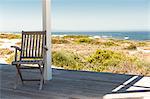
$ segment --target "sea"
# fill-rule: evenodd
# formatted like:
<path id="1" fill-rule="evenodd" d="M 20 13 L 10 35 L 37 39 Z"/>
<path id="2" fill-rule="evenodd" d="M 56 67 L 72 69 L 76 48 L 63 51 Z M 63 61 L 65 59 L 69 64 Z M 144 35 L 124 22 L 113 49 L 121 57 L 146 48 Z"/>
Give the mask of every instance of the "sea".
<path id="1" fill-rule="evenodd" d="M 52 32 L 52 35 L 84 35 L 100 38 L 110 38 L 119 39 L 134 40 L 139 40 L 137 41 L 141 40 L 139 41 L 143 40 L 141 41 L 146 40 L 150 40 L 150 31 L 148 32 Z"/>
<path id="2" fill-rule="evenodd" d="M 84 35 L 93 37 L 98 38 L 106 38 L 119 39 L 134 40 L 142 41 L 149 40 L 150 40 L 150 31 L 143 31 L 139 32 L 139 31 L 137 32 L 52 32 L 52 36 L 58 36 L 73 35 Z M 20 33 L 18 32 L 12 32 L 15 33 Z"/>

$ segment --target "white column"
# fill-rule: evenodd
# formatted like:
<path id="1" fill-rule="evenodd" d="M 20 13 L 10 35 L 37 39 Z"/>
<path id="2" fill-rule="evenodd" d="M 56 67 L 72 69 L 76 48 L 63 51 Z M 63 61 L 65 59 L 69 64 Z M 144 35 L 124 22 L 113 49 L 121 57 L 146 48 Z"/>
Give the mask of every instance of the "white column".
<path id="1" fill-rule="evenodd" d="M 43 30 L 45 31 L 46 29 L 47 41 L 46 42 L 48 49 L 46 56 L 46 60 L 44 72 L 44 76 L 45 80 L 51 80 L 52 79 L 52 75 L 51 60 L 51 0 L 42 0 L 42 10 L 43 14 L 42 12 L 43 16 Z"/>

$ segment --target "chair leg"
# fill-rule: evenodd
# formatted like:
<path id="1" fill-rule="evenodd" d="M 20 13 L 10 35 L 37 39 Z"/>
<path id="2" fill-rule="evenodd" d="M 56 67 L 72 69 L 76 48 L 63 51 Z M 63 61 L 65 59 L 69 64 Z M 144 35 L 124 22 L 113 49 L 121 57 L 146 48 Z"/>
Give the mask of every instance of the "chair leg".
<path id="1" fill-rule="evenodd" d="M 16 89 L 19 81 L 18 77 L 19 79 L 19 76 L 22 82 L 23 85 L 23 81 L 21 73 L 19 69 L 19 66 L 21 65 L 16 65 L 16 71 L 17 69 L 16 74 L 16 79 L 14 87 L 14 89 Z"/>
<path id="2" fill-rule="evenodd" d="M 19 79 L 18 75 L 19 75 L 17 71 L 16 74 L 16 79 L 14 80 L 16 80 L 14 85 L 14 89 L 16 89 L 18 84 L 18 77 Z"/>
<path id="3" fill-rule="evenodd" d="M 22 84 L 25 84 L 23 83 L 23 79 L 19 66 L 20 68 L 20 65 L 16 65 L 17 70 L 17 74 L 18 74 L 21 80 Z"/>
<path id="4" fill-rule="evenodd" d="M 21 64 L 20 66 L 20 64 L 18 65 L 17 63 L 16 67 L 17 71 L 16 76 L 16 82 L 14 88 L 15 90 L 17 87 L 17 85 L 19 81 L 18 81 L 20 77 L 22 84 L 24 84 L 23 80 L 24 82 L 20 69 Z M 43 75 L 44 71 L 44 67 L 43 65 L 43 70 L 40 64 L 38 64 L 41 76 L 40 79 L 40 83 L 39 90 L 41 90 L 43 86 L 44 82 L 44 78 Z"/>
<path id="5" fill-rule="evenodd" d="M 43 81 L 42 76 L 40 82 L 39 90 L 42 90 L 43 86 Z"/>
<path id="6" fill-rule="evenodd" d="M 41 65 L 39 65 L 40 72 L 41 74 L 40 83 L 39 90 L 41 90 L 43 86 L 44 82 L 43 71 L 41 67 Z"/>
<path id="7" fill-rule="evenodd" d="M 44 76 L 43 78 L 44 68 L 43 70 L 40 64 L 39 67 L 42 79 L 43 79 L 43 84 L 44 82 Z"/>
<path id="8" fill-rule="evenodd" d="M 43 70 L 42 68 L 43 76 L 43 83 L 45 83 L 44 76 L 44 71 L 45 65 L 43 63 Z"/>

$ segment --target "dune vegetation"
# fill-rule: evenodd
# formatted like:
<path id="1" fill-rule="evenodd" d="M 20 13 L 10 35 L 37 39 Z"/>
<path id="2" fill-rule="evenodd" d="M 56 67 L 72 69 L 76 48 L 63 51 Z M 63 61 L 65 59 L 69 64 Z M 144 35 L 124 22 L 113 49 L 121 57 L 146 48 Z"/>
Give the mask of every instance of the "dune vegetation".
<path id="1" fill-rule="evenodd" d="M 150 41 L 138 41 L 126 40 L 112 39 L 96 38 L 92 38 L 88 36 L 80 35 L 79 36 L 69 35 L 70 36 L 56 37 L 52 37 L 52 64 L 57 67 L 60 67 L 64 69 L 73 70 L 91 71 L 98 72 L 108 72 L 115 73 L 128 74 L 141 75 L 145 75 L 150 76 L 150 53 L 145 51 L 145 49 L 150 49 Z M 9 64 L 13 59 L 13 53 L 10 53 L 10 57 L 6 59 Z M 1 52 L 3 55 L 8 53 L 10 52 Z M 19 41 L 16 45 L 20 45 Z"/>
<path id="2" fill-rule="evenodd" d="M 21 39 L 21 35 L 19 34 L 15 34 L 15 35 L 10 33 L 4 34 L 6 33 L 0 33 L 0 39 Z"/>
<path id="3" fill-rule="evenodd" d="M 13 51 L 7 48 L 0 48 L 0 53 L 1 57 L 3 55 L 9 55 L 13 53 Z"/>

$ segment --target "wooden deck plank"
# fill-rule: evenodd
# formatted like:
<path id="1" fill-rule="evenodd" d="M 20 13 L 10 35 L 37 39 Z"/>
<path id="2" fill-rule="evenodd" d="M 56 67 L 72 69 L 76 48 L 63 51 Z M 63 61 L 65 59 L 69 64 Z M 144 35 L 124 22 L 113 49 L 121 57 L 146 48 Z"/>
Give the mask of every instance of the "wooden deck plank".
<path id="1" fill-rule="evenodd" d="M 119 85 L 126 81 L 128 79 L 132 77 L 131 75 L 123 75 L 107 73 L 88 72 L 80 71 L 71 71 L 65 70 L 53 69 L 53 78 L 51 81 L 45 82 L 47 83 L 43 86 L 43 90 L 39 91 L 38 90 L 38 82 L 26 82 L 24 86 L 20 85 L 18 86 L 16 90 L 13 90 L 13 85 L 15 81 L 14 76 L 15 78 L 15 70 L 14 66 L 8 65 L 0 65 L 1 83 L 1 98 L 4 99 L 9 99 L 10 96 L 11 98 L 12 99 L 37 99 L 60 99 L 86 99 L 102 99 L 103 96 L 108 93 L 112 93 L 110 92 Z M 40 74 L 36 71 L 25 71 L 24 76 L 27 77 L 38 77 L 37 73 L 38 74 Z"/>

